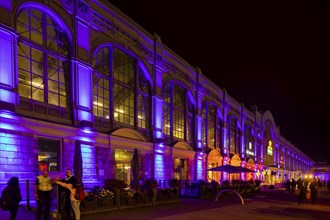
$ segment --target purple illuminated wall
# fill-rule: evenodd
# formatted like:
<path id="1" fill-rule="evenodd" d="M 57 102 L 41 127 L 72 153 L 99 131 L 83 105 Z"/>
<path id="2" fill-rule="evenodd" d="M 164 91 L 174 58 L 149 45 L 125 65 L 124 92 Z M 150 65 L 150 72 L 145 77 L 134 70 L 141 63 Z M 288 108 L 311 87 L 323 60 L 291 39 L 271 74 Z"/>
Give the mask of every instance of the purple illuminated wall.
<path id="1" fill-rule="evenodd" d="M 65 168 L 73 168 L 73 154 L 75 140 L 80 140 L 83 160 L 83 182 L 91 186 L 101 184 L 105 178 L 114 178 L 116 163 L 114 153 L 115 149 L 127 147 L 124 142 L 129 141 L 123 136 L 119 142 L 114 143 L 110 132 L 96 132 L 93 128 L 94 118 L 93 111 L 92 72 L 90 55 L 98 46 L 110 44 L 122 49 L 138 58 L 138 65 L 143 71 L 154 73 L 145 75 L 151 83 L 152 91 L 152 134 L 139 135 L 150 138 L 147 142 L 139 140 L 131 143 L 142 145 L 142 178 L 154 178 L 158 180 L 170 179 L 174 176 L 173 155 L 172 146 L 166 146 L 164 142 L 163 127 L 163 108 L 162 87 L 165 79 L 171 79 L 171 70 L 178 70 L 183 76 L 192 77 L 199 74 L 200 70 L 187 70 L 177 62 L 177 57 L 165 51 L 159 39 L 154 45 L 146 43 L 156 40 L 150 38 L 143 32 L 136 29 L 130 29 L 128 22 L 111 21 L 99 14 L 107 6 L 103 6 L 97 13 L 89 7 L 89 0 L 86 4 L 90 10 L 86 13 L 80 8 L 73 10 L 73 1 L 59 1 L 64 9 L 61 15 L 51 8 L 53 4 L 47 5 L 39 2 L 23 1 L 16 4 L 9 0 L 0 0 L 0 9 L 13 17 L 0 19 L 9 23 L 0 25 L 0 176 L 0 191 L 12 175 L 16 175 L 20 178 L 23 195 L 26 199 L 25 180 L 34 181 L 39 171 L 38 162 L 38 137 L 52 138 L 60 140 L 60 171 L 50 174 L 56 176 L 63 176 Z M 66 125 L 49 121 L 46 114 L 43 120 L 32 119 L 37 117 L 20 112 L 22 105 L 18 92 L 17 41 L 17 35 L 11 26 L 10 21 L 15 21 L 14 12 L 18 13 L 25 8 L 32 8 L 45 12 L 68 36 L 72 51 L 70 59 L 71 64 L 70 89 L 67 93 L 72 95 L 72 112 L 67 113 L 74 119 Z M 197 111 L 195 118 L 195 146 L 190 146 L 187 154 L 189 158 L 189 174 L 190 180 L 206 180 L 207 156 L 203 151 L 202 142 L 202 118 L 200 113 L 202 102 L 207 96 L 204 91 L 216 89 L 213 85 L 208 88 L 207 80 L 203 79 L 196 84 L 186 85 L 189 91 L 188 96 Z M 228 163 L 229 146 L 226 140 L 231 127 L 226 125 L 227 117 L 234 108 L 224 92 L 222 116 L 223 124 L 221 149 L 223 154 L 223 165 Z M 301 160 L 289 149 L 284 160 L 292 169 L 303 166 L 295 160 Z M 262 142 L 263 138 L 259 136 L 255 145 L 255 159 L 263 163 L 264 149 Z M 25 108 L 34 108 L 39 105 L 39 111 L 50 112 L 46 107 L 47 103 L 39 103 L 31 99 Z M 245 159 L 244 146 L 244 136 L 241 136 L 241 157 Z M 279 161 L 279 152 L 276 147 L 275 163 Z M 107 8 L 113 17 L 119 18 L 111 9 Z M 8 104 L 17 108 L 2 108 Z M 64 114 L 55 107 L 55 113 Z M 136 31 L 138 38 L 131 36 Z M 33 111 L 33 113 L 42 115 L 43 113 Z M 95 34 L 91 42 L 91 33 Z M 206 88 L 195 88 L 204 85 Z M 108 125 L 109 130 L 115 129 Z M 179 156 L 185 157 L 186 152 Z M 34 194 L 31 187 L 30 195 Z M 182 76 L 182 82 L 187 80 Z M 228 177 L 224 173 L 224 180 Z M 123 28 L 118 25 L 127 25 Z M 196 79 L 191 79 L 187 84 Z M 244 121 L 240 126 L 244 127 Z M 157 51 L 156 56 L 152 53 Z"/>

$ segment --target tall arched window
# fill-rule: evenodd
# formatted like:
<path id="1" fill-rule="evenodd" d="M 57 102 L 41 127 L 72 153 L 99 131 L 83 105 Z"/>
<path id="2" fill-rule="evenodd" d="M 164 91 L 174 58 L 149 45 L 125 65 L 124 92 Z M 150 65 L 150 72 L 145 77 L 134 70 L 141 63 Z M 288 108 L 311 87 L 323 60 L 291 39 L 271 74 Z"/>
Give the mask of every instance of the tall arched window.
<path id="1" fill-rule="evenodd" d="M 134 126 L 134 117 L 135 113 L 134 108 L 134 104 L 135 92 L 134 94 L 135 81 L 136 63 L 134 59 L 128 55 L 121 51 L 116 48 L 113 53 L 113 99 L 114 111 L 113 113 L 114 121 Z"/>
<path id="2" fill-rule="evenodd" d="M 100 48 L 98 52 L 94 57 L 93 60 L 94 73 L 93 71 L 93 110 L 94 116 L 103 118 L 111 120 L 110 119 L 110 65 L 111 61 L 110 60 L 110 51 L 108 47 Z"/>
<path id="3" fill-rule="evenodd" d="M 151 103 L 150 99 L 151 87 L 136 59 L 120 50 L 110 46 L 99 48 L 93 59 L 93 66 L 94 70 L 93 75 L 93 107 L 94 115 L 99 118 L 106 121 L 112 120 L 114 124 L 124 124 L 138 128 L 146 129 L 150 129 L 150 109 Z"/>
<path id="4" fill-rule="evenodd" d="M 192 121 L 193 117 L 193 112 L 194 108 L 187 97 L 187 90 L 184 88 L 176 84 L 171 81 L 164 86 L 163 93 L 164 102 L 163 105 L 163 130 L 164 134 L 170 136 L 174 138 L 183 139 L 192 141 L 193 137 L 193 129 L 192 125 L 188 126 L 187 122 Z"/>
<path id="5" fill-rule="evenodd" d="M 202 121 L 202 133 L 204 149 L 208 149 L 209 148 L 213 149 L 218 147 L 219 148 L 220 146 L 221 134 L 221 120 L 218 115 L 217 112 L 217 107 L 208 103 L 206 103 L 203 108 L 202 113 L 203 120 Z"/>
<path id="6" fill-rule="evenodd" d="M 57 23 L 47 14 L 37 9 L 29 8 L 31 9 L 24 9 L 19 13 L 17 21 L 17 31 L 19 35 L 18 42 L 18 90 L 21 97 L 65 108 L 69 107 L 67 90 L 68 92 L 69 64 L 69 43 L 67 35 Z"/>
<path id="7" fill-rule="evenodd" d="M 230 153 L 234 153 L 232 154 L 238 153 L 237 150 L 238 149 L 237 146 L 238 145 L 237 140 L 238 133 L 237 124 L 237 119 L 235 118 L 231 118 L 230 120 L 229 129 L 228 136 Z"/>
<path id="8" fill-rule="evenodd" d="M 194 140 L 195 134 L 194 136 L 195 128 L 195 107 L 192 102 L 188 99 L 187 98 L 187 103 L 186 120 L 187 136 L 187 140 L 186 141 L 192 146 L 194 146 Z"/>

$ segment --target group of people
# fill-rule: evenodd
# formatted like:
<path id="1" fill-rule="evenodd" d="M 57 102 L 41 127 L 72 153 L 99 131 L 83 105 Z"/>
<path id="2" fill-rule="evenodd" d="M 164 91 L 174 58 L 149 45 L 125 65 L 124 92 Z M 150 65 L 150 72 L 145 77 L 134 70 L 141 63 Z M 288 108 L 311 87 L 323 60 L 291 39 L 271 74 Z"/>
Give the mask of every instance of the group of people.
<path id="1" fill-rule="evenodd" d="M 296 181 L 297 187 L 298 205 L 299 205 L 303 206 L 306 200 L 306 199 L 311 200 L 311 204 L 315 204 L 317 197 L 319 188 L 321 191 L 322 187 L 320 180 L 315 178 L 311 181 L 307 180 L 303 180 L 300 178 Z"/>
<path id="2" fill-rule="evenodd" d="M 37 209 L 36 220 L 47 220 L 49 219 L 51 203 L 51 193 L 54 185 L 56 184 L 62 187 L 61 189 L 61 198 L 62 210 L 61 217 L 64 219 L 72 219 L 71 214 L 73 209 L 75 220 L 80 220 L 80 200 L 75 199 L 75 196 L 78 182 L 77 178 L 73 176 L 71 170 L 67 168 L 66 173 L 66 178 L 61 180 L 57 179 L 52 180 L 48 174 L 48 171 L 43 171 L 41 175 L 37 176 L 36 180 L 35 189 L 35 196 L 37 203 Z M 10 192 L 12 198 L 9 210 L 10 212 L 10 220 L 15 220 L 18 210 L 19 204 L 22 199 L 21 191 L 19 185 L 19 177 L 11 177 L 2 193 L 3 198 L 4 194 Z"/>

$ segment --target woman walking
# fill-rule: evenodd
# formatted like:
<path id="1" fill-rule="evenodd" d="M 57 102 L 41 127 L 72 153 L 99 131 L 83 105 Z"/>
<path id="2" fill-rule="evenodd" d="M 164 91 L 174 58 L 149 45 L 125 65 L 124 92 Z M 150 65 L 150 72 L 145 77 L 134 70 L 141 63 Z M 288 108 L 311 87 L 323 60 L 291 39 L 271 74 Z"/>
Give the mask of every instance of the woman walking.
<path id="1" fill-rule="evenodd" d="M 8 209 L 10 212 L 10 216 L 9 220 L 15 220 L 18 210 L 19 206 L 19 202 L 23 199 L 22 198 L 21 192 L 19 186 L 19 181 L 18 177 L 11 177 L 2 193 L 2 198 L 6 196 L 6 195 L 10 195 L 10 203 L 8 203 Z"/>

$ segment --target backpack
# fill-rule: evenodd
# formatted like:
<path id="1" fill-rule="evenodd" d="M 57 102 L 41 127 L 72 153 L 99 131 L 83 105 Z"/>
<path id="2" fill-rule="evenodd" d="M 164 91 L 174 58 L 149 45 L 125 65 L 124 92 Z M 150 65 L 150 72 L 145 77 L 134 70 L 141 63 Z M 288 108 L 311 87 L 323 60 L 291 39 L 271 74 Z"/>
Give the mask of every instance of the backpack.
<path id="1" fill-rule="evenodd" d="M 85 195 L 83 187 L 81 184 L 77 184 L 76 193 L 74 197 L 77 201 L 78 200 L 83 201 L 85 197 Z"/>
<path id="2" fill-rule="evenodd" d="M 12 192 L 7 190 L 4 190 L 0 199 L 0 205 L 1 209 L 5 211 L 5 210 L 9 210 L 12 207 L 13 203 L 12 196 Z"/>

